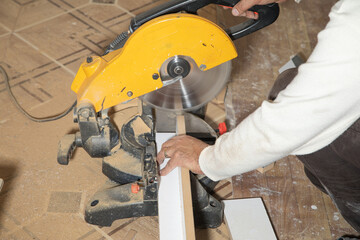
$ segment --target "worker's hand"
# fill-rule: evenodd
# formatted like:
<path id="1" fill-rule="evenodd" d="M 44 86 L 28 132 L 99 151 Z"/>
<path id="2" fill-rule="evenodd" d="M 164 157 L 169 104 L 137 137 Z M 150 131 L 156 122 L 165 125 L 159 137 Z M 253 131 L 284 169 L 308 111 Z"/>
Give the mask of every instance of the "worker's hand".
<path id="1" fill-rule="evenodd" d="M 204 174 L 201 170 L 199 164 L 199 158 L 201 151 L 209 145 L 195 138 L 185 135 L 181 136 L 177 136 L 172 138 L 163 144 L 161 149 L 157 156 L 157 160 L 160 166 L 162 164 L 165 158 L 170 158 L 165 167 L 160 171 L 160 175 L 164 176 L 171 172 L 174 168 L 178 167 L 184 167 L 197 174 Z"/>
<path id="2" fill-rule="evenodd" d="M 240 0 L 232 9 L 232 14 L 235 16 L 244 16 L 248 18 L 255 19 L 259 18 L 258 17 L 258 14 L 251 11 L 249 11 L 247 10 L 255 5 L 264 5 L 272 3 L 279 3 L 287 1 L 285 0 Z"/>

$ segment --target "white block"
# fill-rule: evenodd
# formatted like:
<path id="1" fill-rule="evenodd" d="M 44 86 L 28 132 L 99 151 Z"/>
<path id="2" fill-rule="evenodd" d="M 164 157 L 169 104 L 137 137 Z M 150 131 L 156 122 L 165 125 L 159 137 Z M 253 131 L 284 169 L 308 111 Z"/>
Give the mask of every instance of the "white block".
<path id="1" fill-rule="evenodd" d="M 233 240 L 275 240 L 277 239 L 272 227 L 272 226 L 261 198 L 250 198 L 248 199 L 243 199 L 223 200 L 224 206 L 224 212 L 226 224 L 228 228 Z"/>
<path id="2" fill-rule="evenodd" d="M 184 212 L 183 207 L 181 181 L 181 168 L 176 168 L 166 176 L 161 176 L 160 181 L 158 196 L 159 222 L 160 240 L 186 240 L 185 221 Z M 160 151 L 162 144 L 169 139 L 175 135 L 175 133 L 156 133 L 156 142 L 158 151 Z M 165 166 L 168 159 L 165 159 L 164 163 L 160 166 L 160 170 Z"/>

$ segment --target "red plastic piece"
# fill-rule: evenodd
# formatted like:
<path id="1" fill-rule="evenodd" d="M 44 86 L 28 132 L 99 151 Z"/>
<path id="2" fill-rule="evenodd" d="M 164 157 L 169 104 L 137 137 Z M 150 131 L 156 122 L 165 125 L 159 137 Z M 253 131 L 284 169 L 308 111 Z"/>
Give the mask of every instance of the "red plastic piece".
<path id="1" fill-rule="evenodd" d="M 220 4 L 218 5 L 224 7 L 222 8 L 227 8 L 231 9 L 233 8 L 229 6 L 221 5 Z"/>
<path id="2" fill-rule="evenodd" d="M 227 132 L 227 127 L 225 123 L 226 122 L 221 122 L 223 123 L 219 123 L 218 128 L 220 136 L 221 135 Z"/>
<path id="3" fill-rule="evenodd" d="M 132 184 L 131 187 L 131 192 L 134 193 L 138 193 L 140 189 L 140 186 L 136 183 L 134 184 Z"/>

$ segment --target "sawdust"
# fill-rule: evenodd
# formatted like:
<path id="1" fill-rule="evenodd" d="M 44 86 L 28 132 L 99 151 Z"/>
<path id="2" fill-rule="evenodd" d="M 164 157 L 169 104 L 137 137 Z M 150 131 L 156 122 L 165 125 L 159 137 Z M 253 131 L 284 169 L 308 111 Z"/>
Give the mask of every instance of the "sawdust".
<path id="1" fill-rule="evenodd" d="M 338 212 L 334 212 L 333 216 L 333 220 L 335 221 L 339 221 L 340 217 L 340 213 Z"/>
<path id="2" fill-rule="evenodd" d="M 249 189 L 251 193 L 255 194 L 255 193 L 264 196 L 262 195 L 269 196 L 274 194 L 279 195 L 282 193 L 277 191 L 276 191 L 263 187 L 257 185 L 253 185 L 257 187 L 253 188 L 251 188 Z"/>
<path id="3" fill-rule="evenodd" d="M 144 122 L 140 117 L 137 117 L 132 123 L 131 125 L 134 131 L 135 137 L 137 137 L 141 135 L 142 134 L 146 133 L 151 132 L 151 130 Z"/>
<path id="4" fill-rule="evenodd" d="M 111 156 L 105 158 L 104 161 L 108 163 L 118 169 L 122 170 L 122 171 L 133 175 L 140 176 L 142 175 L 141 166 L 141 162 L 136 158 L 131 155 L 122 149 L 120 149 Z"/>

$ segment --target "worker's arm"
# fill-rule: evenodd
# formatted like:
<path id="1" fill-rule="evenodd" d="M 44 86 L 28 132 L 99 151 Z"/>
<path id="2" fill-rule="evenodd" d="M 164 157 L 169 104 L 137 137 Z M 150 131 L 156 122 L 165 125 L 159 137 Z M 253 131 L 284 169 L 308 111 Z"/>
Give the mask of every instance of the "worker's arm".
<path id="1" fill-rule="evenodd" d="M 220 179 L 252 170 L 270 163 L 288 155 L 298 155 L 312 153 L 322 148 L 332 142 L 360 117 L 360 24 L 360 1 L 344 0 L 337 3 L 333 8 L 330 14 L 330 21 L 325 29 L 318 36 L 318 43 L 308 61 L 299 68 L 299 73 L 288 87 L 278 95 L 277 99 L 272 103 L 266 101 L 252 114 L 247 118 L 233 131 L 224 135 L 217 140 L 215 146 L 208 147 L 201 152 L 199 163 L 202 171 L 214 180 Z"/>
<path id="2" fill-rule="evenodd" d="M 218 180 L 249 171 L 268 164 L 288 155 L 294 154 L 298 155 L 312 153 L 322 148 L 332 142 L 360 117 L 360 24 L 360 1 L 342 0 L 335 5 L 330 14 L 330 21 L 325 29 L 318 35 L 318 43 L 308 61 L 299 68 L 299 73 L 288 87 L 280 93 L 273 103 L 264 101 L 261 107 L 243 121 L 232 131 L 223 135 L 216 141 L 215 145 L 206 147 L 200 154 L 199 159 L 193 156 L 192 161 L 199 164 L 201 171 L 214 180 Z M 191 170 L 194 164 L 182 164 Z M 179 162 L 174 156 L 169 155 L 173 162 Z M 175 153 L 177 145 L 170 146 Z"/>

